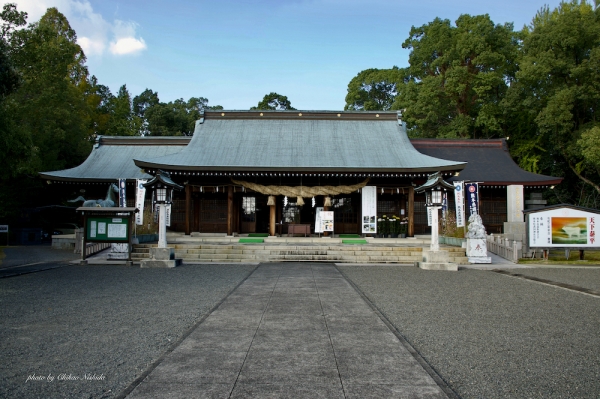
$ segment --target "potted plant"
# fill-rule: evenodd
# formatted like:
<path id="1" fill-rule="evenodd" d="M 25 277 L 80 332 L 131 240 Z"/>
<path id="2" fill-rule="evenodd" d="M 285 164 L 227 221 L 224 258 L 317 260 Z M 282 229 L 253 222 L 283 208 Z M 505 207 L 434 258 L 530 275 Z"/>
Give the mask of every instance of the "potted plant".
<path id="1" fill-rule="evenodd" d="M 407 236 L 408 228 L 408 222 L 406 218 L 404 220 L 400 221 L 399 226 L 399 233 L 401 238 L 405 238 Z"/>
<path id="2" fill-rule="evenodd" d="M 378 218 L 377 228 L 379 237 L 384 238 L 389 234 L 389 225 L 386 214 L 382 216 L 384 217 Z"/>
<path id="3" fill-rule="evenodd" d="M 392 238 L 397 238 L 399 233 L 399 227 L 400 223 L 397 216 L 393 215 L 389 220 L 389 226 L 390 234 Z"/>

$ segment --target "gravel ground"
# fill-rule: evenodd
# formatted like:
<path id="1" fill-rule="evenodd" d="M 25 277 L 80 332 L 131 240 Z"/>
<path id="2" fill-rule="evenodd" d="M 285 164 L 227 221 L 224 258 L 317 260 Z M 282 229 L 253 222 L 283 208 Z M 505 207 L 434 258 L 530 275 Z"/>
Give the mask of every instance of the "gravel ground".
<path id="1" fill-rule="evenodd" d="M 118 395 L 240 282 L 254 270 L 255 266 L 245 265 L 192 265 L 169 269 L 143 269 L 116 265 L 86 266 L 69 265 L 61 268 L 15 277 L 0 279 L 0 351 L 2 358 L 0 365 L 0 398 L 110 398 Z M 42 380 L 26 380 L 34 375 Z"/>
<path id="2" fill-rule="evenodd" d="M 536 268 L 534 269 L 526 269 L 510 270 L 510 272 L 544 279 L 559 283 L 564 283 L 580 287 L 597 291 L 600 291 L 600 268 Z"/>
<path id="3" fill-rule="evenodd" d="M 5 247 L 0 250 L 0 269 L 3 268 L 11 267 L 40 262 L 58 262 L 79 259 L 81 255 L 73 253 L 73 250 L 53 249 L 49 243 L 44 245 L 18 246 Z"/>
<path id="4" fill-rule="evenodd" d="M 600 299 L 574 292 L 480 270 L 464 270 L 457 272 L 437 272 L 408 267 L 338 267 L 348 278 L 353 281 L 452 388 L 463 398 L 599 398 L 600 392 Z M 597 286 L 599 273 L 582 274 L 582 269 L 565 269 L 553 274 L 540 270 L 533 270 L 529 272 L 574 282 L 583 279 L 594 279 Z"/>

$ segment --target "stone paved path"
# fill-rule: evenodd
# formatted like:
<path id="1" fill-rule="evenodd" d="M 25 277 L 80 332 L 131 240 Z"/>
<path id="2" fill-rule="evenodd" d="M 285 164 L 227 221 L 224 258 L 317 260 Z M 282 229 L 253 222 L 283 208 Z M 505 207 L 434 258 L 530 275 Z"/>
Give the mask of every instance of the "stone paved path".
<path id="1" fill-rule="evenodd" d="M 443 391 L 365 301 L 331 264 L 263 264 L 178 346 L 160 362 L 127 398 L 399 398 L 447 398 Z"/>

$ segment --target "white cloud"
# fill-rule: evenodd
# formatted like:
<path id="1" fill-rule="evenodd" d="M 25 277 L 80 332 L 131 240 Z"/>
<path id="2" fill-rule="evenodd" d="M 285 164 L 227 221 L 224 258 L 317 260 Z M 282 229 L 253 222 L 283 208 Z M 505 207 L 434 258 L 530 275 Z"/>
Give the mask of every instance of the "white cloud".
<path id="1" fill-rule="evenodd" d="M 146 49 L 147 47 L 143 38 L 137 39 L 133 37 L 127 37 L 125 38 L 121 38 L 114 42 L 111 42 L 110 46 L 110 50 L 112 54 L 119 55 L 134 54 Z"/>
<path id="2" fill-rule="evenodd" d="M 78 42 L 88 57 L 101 56 L 105 54 L 108 47 L 111 54 L 119 56 L 138 53 L 148 48 L 145 42 L 136 32 L 138 25 L 134 22 L 126 22 L 116 19 L 111 22 L 104 19 L 102 15 L 94 11 L 92 6 L 88 0 L 10 0 L 16 2 L 18 10 L 28 12 L 28 23 L 37 22 L 49 7 L 55 7 L 67 17 L 72 28 L 77 32 Z"/>

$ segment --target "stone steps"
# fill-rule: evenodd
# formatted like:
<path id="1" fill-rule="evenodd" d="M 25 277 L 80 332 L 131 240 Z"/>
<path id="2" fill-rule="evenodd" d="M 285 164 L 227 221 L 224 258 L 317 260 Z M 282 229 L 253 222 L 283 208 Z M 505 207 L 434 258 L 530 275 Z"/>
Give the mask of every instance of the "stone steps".
<path id="1" fill-rule="evenodd" d="M 200 242 L 194 243 L 175 243 L 168 246 L 175 248 L 175 257 L 186 263 L 198 263 L 263 262 L 278 262 L 282 261 L 293 262 L 305 261 L 322 262 L 355 263 L 389 263 L 412 264 L 418 261 L 422 261 L 422 246 L 403 246 L 399 243 L 392 246 L 376 244 L 354 245 L 347 245 L 331 242 L 324 244 L 321 239 L 319 244 L 307 241 L 302 242 L 303 245 L 293 245 L 289 242 L 250 244 L 242 244 L 238 242 L 226 242 L 220 244 Z M 456 247 L 442 247 L 450 253 L 450 261 L 459 264 L 468 264 L 464 249 Z M 149 248 L 157 244 L 139 244 L 133 246 L 132 259 L 136 260 L 147 259 L 149 255 Z"/>

